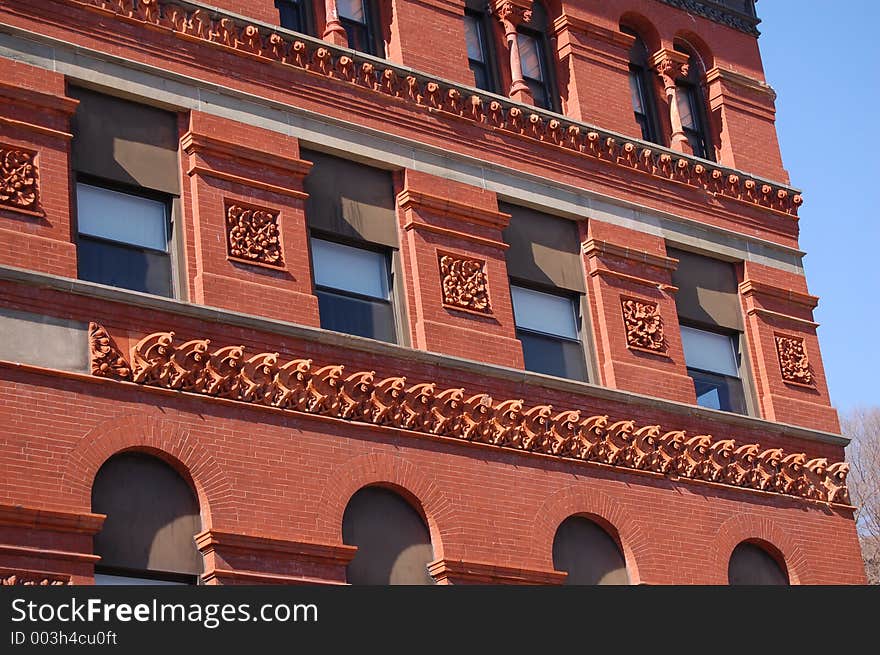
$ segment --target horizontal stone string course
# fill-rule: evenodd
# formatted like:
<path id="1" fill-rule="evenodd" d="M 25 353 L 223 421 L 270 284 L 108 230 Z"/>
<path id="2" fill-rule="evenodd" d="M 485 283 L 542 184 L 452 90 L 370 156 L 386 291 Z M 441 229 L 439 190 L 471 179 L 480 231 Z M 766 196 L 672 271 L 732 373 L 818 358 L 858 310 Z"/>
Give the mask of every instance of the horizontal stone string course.
<path id="1" fill-rule="evenodd" d="M 731 439 L 719 440 L 707 435 L 688 436 L 684 431 L 665 431 L 658 425 L 639 427 L 631 420 L 613 420 L 605 415 L 585 416 L 578 410 L 559 411 L 546 404 L 527 408 L 523 400 L 494 401 L 489 395 L 467 393 L 463 388 L 439 389 L 435 383 L 411 383 L 404 377 L 377 378 L 375 371 L 347 372 L 343 365 L 316 365 L 309 358 L 280 362 L 278 353 L 245 354 L 244 346 L 213 347 L 209 339 L 194 339 L 176 345 L 173 332 L 152 333 L 131 347 L 130 366 L 120 365 L 125 360 L 102 326 L 90 324 L 90 355 L 93 361 L 112 364 L 91 367 L 94 375 L 300 412 L 391 427 L 516 450 L 597 463 L 835 503 L 850 504 L 846 482 L 849 466 L 843 462 L 829 464 L 826 458 L 808 459 L 804 453 L 787 454 L 780 448 L 763 449 L 759 444 L 739 444 Z"/>
<path id="2" fill-rule="evenodd" d="M 714 194 L 796 217 L 803 198 L 792 190 L 741 175 L 733 170 L 708 165 L 688 156 L 666 152 L 639 142 L 630 141 L 584 124 L 564 120 L 546 112 L 502 101 L 497 98 L 366 58 L 317 40 L 279 33 L 266 26 L 252 24 L 191 4 L 169 0 L 66 0 L 173 33 L 184 38 L 201 40 L 218 46 L 281 63 L 397 98 L 430 111 L 445 113 L 470 120 L 487 128 L 498 129 L 567 149 L 627 169 L 701 189 Z"/>

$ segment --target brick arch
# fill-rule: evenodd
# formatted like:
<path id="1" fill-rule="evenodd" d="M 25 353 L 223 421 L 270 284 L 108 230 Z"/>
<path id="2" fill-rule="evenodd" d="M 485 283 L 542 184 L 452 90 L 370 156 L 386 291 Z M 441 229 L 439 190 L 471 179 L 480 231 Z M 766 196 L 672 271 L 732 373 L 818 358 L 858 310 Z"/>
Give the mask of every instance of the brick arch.
<path id="1" fill-rule="evenodd" d="M 91 489 L 98 470 L 113 455 L 126 451 L 140 451 L 163 459 L 194 487 L 199 503 L 205 530 L 212 525 L 212 517 L 223 516 L 225 521 L 237 520 L 237 509 L 231 483 L 210 453 L 187 428 L 159 417 L 137 414 L 107 420 L 92 428 L 68 455 L 68 465 L 62 476 L 62 484 L 79 497 L 84 507 L 91 507 Z"/>
<path id="2" fill-rule="evenodd" d="M 552 494 L 542 505 L 532 522 L 532 532 L 531 539 L 533 560 L 553 569 L 552 556 L 553 542 L 560 523 L 572 516 L 581 516 L 593 520 L 609 532 L 617 541 L 622 550 L 631 584 L 639 584 L 641 580 L 640 569 L 644 569 L 650 553 L 649 544 L 646 534 L 627 514 L 619 502 L 602 492 L 587 489 L 580 485 L 571 485 Z"/>
<path id="3" fill-rule="evenodd" d="M 661 36 L 651 20 L 640 13 L 633 11 L 626 11 L 620 17 L 618 23 L 620 27 L 627 27 L 636 32 L 641 38 L 647 47 L 649 57 L 662 47 Z"/>
<path id="4" fill-rule="evenodd" d="M 344 512 L 352 496 L 360 489 L 367 486 L 385 486 L 400 493 L 421 513 L 428 526 L 436 559 L 443 558 L 444 544 L 448 547 L 450 538 L 460 525 L 455 516 L 454 507 L 432 477 L 409 461 L 397 456 L 379 453 L 355 456 L 336 469 L 326 483 L 322 496 L 318 521 L 318 529 L 342 543 L 342 524 Z"/>
<path id="5" fill-rule="evenodd" d="M 793 538 L 786 532 L 782 530 L 770 519 L 752 514 L 738 514 L 730 518 L 722 524 L 713 540 L 715 556 L 711 574 L 713 578 L 709 584 L 728 585 L 728 564 L 734 548 L 745 540 L 768 546 L 770 551 L 774 550 L 782 557 L 791 585 L 808 584 L 807 562 L 802 550 Z"/>

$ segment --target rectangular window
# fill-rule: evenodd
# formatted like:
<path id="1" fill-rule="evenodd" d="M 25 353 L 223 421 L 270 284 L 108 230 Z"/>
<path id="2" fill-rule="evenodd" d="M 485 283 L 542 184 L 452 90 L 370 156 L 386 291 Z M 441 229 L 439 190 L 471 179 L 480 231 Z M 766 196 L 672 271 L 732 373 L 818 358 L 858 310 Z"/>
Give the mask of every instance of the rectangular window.
<path id="1" fill-rule="evenodd" d="M 523 78 L 529 88 L 536 106 L 546 109 L 552 110 L 551 99 L 547 83 L 546 64 L 541 40 L 532 35 L 519 32 L 517 36 Z"/>
<path id="2" fill-rule="evenodd" d="M 168 203 L 154 199 L 84 183 L 76 183 L 77 216 L 79 236 L 77 246 L 79 275 L 80 279 L 168 297 L 172 296 L 171 264 L 168 248 Z"/>
<path id="3" fill-rule="evenodd" d="M 586 380 L 586 369 L 582 344 L 579 339 L 578 318 L 575 301 L 572 297 L 552 294 L 512 285 L 511 290 L 517 336 L 522 344 L 526 370 L 577 380 Z"/>
<path id="4" fill-rule="evenodd" d="M 389 257 L 387 252 L 356 247 L 313 237 L 311 241 L 312 259 L 316 296 L 318 297 L 321 326 L 326 329 L 391 342 L 395 342 L 395 322 L 391 296 L 391 282 Z"/>
<path id="5" fill-rule="evenodd" d="M 301 33 L 310 34 L 309 25 L 307 0 L 275 0 L 275 6 L 279 12 L 279 24 L 284 28 Z"/>
<path id="6" fill-rule="evenodd" d="M 174 296 L 173 269 L 173 217 L 174 199 L 180 195 L 179 144 L 178 114 L 72 86 L 68 94 L 80 101 L 72 121 L 71 165 L 76 177 L 75 192 L 78 275 L 80 279 L 167 297 Z"/>
<path id="7" fill-rule="evenodd" d="M 697 402 L 700 406 L 742 414 L 747 413 L 742 381 L 739 372 L 739 354 L 736 345 L 738 340 L 736 336 L 681 326 L 682 341 L 688 374 L 694 380 Z"/>
<path id="8" fill-rule="evenodd" d="M 709 153 L 700 115 L 700 109 L 694 87 L 689 84 L 677 84 L 676 103 L 679 113 L 683 129 L 695 156 L 705 159 L 709 159 Z"/>
<path id="9" fill-rule="evenodd" d="M 377 54 L 372 31 L 372 18 L 368 0 L 335 0 L 339 19 L 347 34 L 348 44 L 351 49 L 370 54 Z"/>
<path id="10" fill-rule="evenodd" d="M 630 66 L 629 78 L 632 102 L 635 118 L 640 127 L 643 139 L 656 143 L 658 142 L 653 117 L 653 109 L 646 85 L 646 76 L 643 68 L 635 66 Z"/>
<path id="11" fill-rule="evenodd" d="M 466 10 L 464 19 L 467 50 L 470 69 L 474 76 L 474 85 L 478 88 L 492 92 L 498 92 L 492 72 L 492 60 L 485 20 L 485 14 L 470 10 Z"/>

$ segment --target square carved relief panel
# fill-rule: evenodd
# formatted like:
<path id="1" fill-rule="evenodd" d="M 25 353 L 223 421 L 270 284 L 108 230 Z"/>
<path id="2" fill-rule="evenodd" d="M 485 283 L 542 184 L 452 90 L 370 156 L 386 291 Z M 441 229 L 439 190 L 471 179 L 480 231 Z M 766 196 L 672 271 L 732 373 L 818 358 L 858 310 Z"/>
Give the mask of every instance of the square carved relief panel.
<path id="1" fill-rule="evenodd" d="M 629 348 L 662 354 L 667 354 L 667 344 L 663 329 L 663 322 L 658 303 L 650 301 L 621 297 L 621 303 L 627 343 Z"/>
<path id="2" fill-rule="evenodd" d="M 438 263 L 440 275 L 443 305 L 449 307 L 488 315 L 492 313 L 487 276 L 485 270 L 486 265 L 485 261 L 461 255 L 438 251 Z"/>
<path id="3" fill-rule="evenodd" d="M 279 211 L 255 207 L 227 199 L 225 204 L 226 210 L 225 222 L 226 226 L 228 256 L 231 260 L 283 269 L 284 265 L 281 243 L 280 227 L 278 223 Z"/>

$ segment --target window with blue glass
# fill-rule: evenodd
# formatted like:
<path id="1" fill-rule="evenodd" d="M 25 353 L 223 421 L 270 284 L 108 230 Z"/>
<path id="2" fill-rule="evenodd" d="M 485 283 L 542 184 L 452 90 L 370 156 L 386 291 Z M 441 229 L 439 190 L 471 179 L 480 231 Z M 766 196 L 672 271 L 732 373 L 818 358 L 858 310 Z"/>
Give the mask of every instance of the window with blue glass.
<path id="1" fill-rule="evenodd" d="M 313 24 L 310 0 L 275 0 L 275 6 L 279 13 L 279 24 L 284 28 L 301 33 L 314 35 Z"/>
<path id="2" fill-rule="evenodd" d="M 311 246 L 315 292 L 318 299 L 321 327 L 329 330 L 391 342 L 395 342 L 395 319 L 391 291 L 391 277 L 390 254 L 387 250 L 368 248 L 312 237 Z"/>
<path id="3" fill-rule="evenodd" d="M 526 370 L 564 378 L 585 381 L 587 374 L 583 348 L 579 333 L 578 303 L 576 298 L 570 295 L 559 295 L 520 286 L 512 285 L 511 292 L 516 328 L 516 334 L 522 345 Z"/>
<path id="4" fill-rule="evenodd" d="M 688 326 L 681 326 L 681 335 L 688 375 L 693 379 L 698 405 L 705 407 L 742 414 L 747 413 L 743 383 L 740 373 L 739 335 L 711 331 Z"/>

